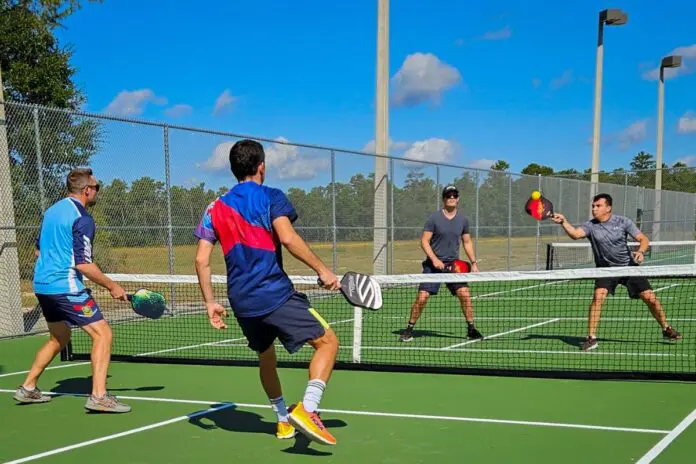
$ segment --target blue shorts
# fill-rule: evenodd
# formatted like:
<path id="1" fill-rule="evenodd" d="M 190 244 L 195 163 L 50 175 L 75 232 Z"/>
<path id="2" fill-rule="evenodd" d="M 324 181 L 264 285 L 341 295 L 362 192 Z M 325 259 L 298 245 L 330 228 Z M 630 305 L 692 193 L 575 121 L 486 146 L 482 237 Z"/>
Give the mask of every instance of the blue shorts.
<path id="1" fill-rule="evenodd" d="M 440 283 L 421 283 L 419 286 L 419 291 L 423 291 L 427 292 L 431 295 L 435 295 L 439 293 Z M 422 264 L 424 274 L 431 274 L 444 273 L 444 271 L 436 268 L 428 258 Z M 447 283 L 446 285 L 452 295 L 456 295 L 457 290 L 468 287 L 468 283 Z M 447 265 L 448 261 L 443 263 Z"/>
<path id="2" fill-rule="evenodd" d="M 47 322 L 66 322 L 74 326 L 81 327 L 98 321 L 103 320 L 103 316 L 89 289 L 86 289 L 78 293 L 53 295 L 36 294 L 39 303 L 42 309 L 43 314 Z"/>
<path id="3" fill-rule="evenodd" d="M 237 320 L 248 343 L 249 348 L 259 353 L 265 352 L 274 342 L 277 337 L 288 352 L 292 354 L 298 351 L 307 342 L 321 337 L 329 327 L 325 320 L 311 307 L 307 296 L 296 291 L 285 303 L 271 313 L 257 317 L 238 317 Z"/>

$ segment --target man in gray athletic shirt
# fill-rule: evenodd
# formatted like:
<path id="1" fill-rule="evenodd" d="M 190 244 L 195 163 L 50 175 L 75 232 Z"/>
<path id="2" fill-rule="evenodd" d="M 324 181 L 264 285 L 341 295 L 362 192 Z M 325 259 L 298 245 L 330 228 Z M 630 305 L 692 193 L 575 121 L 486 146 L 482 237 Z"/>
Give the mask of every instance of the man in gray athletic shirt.
<path id="1" fill-rule="evenodd" d="M 453 261 L 459 258 L 459 242 L 462 241 L 466 253 L 472 265 L 472 272 L 479 272 L 470 235 L 468 218 L 458 211 L 459 193 L 455 186 L 449 185 L 443 189 L 442 195 L 443 201 L 443 208 L 430 215 L 424 227 L 421 239 L 421 246 L 427 257 L 423 264 L 423 273 L 428 274 L 445 272 L 445 267 Z M 422 283 L 419 287 L 417 298 L 412 306 L 410 318 L 406 329 L 401 332 L 399 341 L 408 342 L 413 340 L 413 329 L 423 310 L 430 295 L 438 294 L 440 283 Z M 458 296 L 468 327 L 467 334 L 468 338 L 479 339 L 483 337 L 474 325 L 474 319 L 469 288 L 466 283 L 447 283 L 450 294 Z"/>
<path id="2" fill-rule="evenodd" d="M 590 241 L 596 266 L 603 267 L 637 266 L 643 262 L 645 252 L 649 247 L 649 240 L 637 227 L 633 221 L 626 217 L 612 214 L 612 198 L 609 194 L 601 193 L 593 197 L 592 210 L 592 218 L 578 227 L 571 226 L 562 214 L 556 213 L 552 219 L 555 223 L 560 224 L 569 237 L 575 240 L 585 238 Z M 663 338 L 672 340 L 681 339 L 681 335 L 668 324 L 663 308 L 648 280 L 643 277 L 627 277 L 625 278 L 604 278 L 596 279 L 593 299 L 589 310 L 588 335 L 582 347 L 583 352 L 595 349 L 598 345 L 596 333 L 603 303 L 608 293 L 614 294 L 616 287 L 620 284 L 627 288 L 630 298 L 635 299 L 640 298 L 649 308 L 652 314 L 662 328 Z M 640 242 L 639 250 L 630 252 L 627 241 L 627 234 Z"/>

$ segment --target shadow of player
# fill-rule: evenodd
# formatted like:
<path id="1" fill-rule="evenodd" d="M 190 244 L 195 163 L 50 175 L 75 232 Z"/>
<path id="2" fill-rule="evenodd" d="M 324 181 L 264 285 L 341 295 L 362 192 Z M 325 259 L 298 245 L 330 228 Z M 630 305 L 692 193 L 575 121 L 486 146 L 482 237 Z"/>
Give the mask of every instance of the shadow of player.
<path id="1" fill-rule="evenodd" d="M 69 393 L 90 394 L 92 390 L 92 379 L 91 375 L 86 377 L 76 377 L 58 380 L 56 382 L 57 386 L 52 389 L 51 392 L 65 394 Z M 139 386 L 141 387 L 127 388 L 107 388 L 111 392 L 123 392 L 134 391 L 138 392 L 159 391 L 164 390 L 165 386 Z M 110 374 L 107 378 L 111 377 Z"/>
<path id="2" fill-rule="evenodd" d="M 274 437 L 276 430 L 276 421 L 265 421 L 263 417 L 257 413 L 238 409 L 235 405 L 221 410 L 216 411 L 189 419 L 189 423 L 205 430 L 221 429 L 226 431 L 238 433 L 258 433 Z M 304 435 L 297 433 L 293 446 L 282 450 L 284 453 L 318 456 L 330 456 L 332 453 L 309 448 L 311 443 Z M 347 425 L 343 420 L 328 419 L 323 421 L 327 428 L 343 427 Z M 213 404 L 212 408 L 223 406 L 223 404 Z"/>
<path id="3" fill-rule="evenodd" d="M 581 348 L 585 340 L 584 336 L 553 335 L 528 334 L 520 338 L 520 340 L 559 340 L 566 344 L 577 348 Z M 631 344 L 649 344 L 652 342 L 647 342 L 643 340 L 615 339 L 603 337 L 597 337 L 598 342 L 611 342 Z"/>
<path id="4" fill-rule="evenodd" d="M 466 339 L 466 335 L 458 336 L 451 333 L 428 330 L 420 330 L 414 329 L 412 332 L 412 336 L 415 340 L 416 338 L 429 337 L 450 339 L 454 339 L 459 340 Z M 403 329 L 391 331 L 393 335 L 399 336 L 403 333 Z"/>

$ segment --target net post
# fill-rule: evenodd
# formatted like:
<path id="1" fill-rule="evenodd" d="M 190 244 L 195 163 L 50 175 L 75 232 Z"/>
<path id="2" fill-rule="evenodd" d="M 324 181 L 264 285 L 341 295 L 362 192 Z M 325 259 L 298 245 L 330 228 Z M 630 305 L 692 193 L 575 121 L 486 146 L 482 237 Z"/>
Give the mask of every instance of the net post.
<path id="1" fill-rule="evenodd" d="M 168 258 L 169 274 L 174 275 L 174 261 L 173 238 L 172 210 L 171 207 L 171 175 L 170 156 L 169 133 L 169 129 L 168 125 L 163 125 L 163 132 L 164 155 L 165 167 L 166 189 L 167 215 L 167 236 Z M 176 308 L 176 296 L 174 284 L 170 284 L 170 310 L 173 314 Z"/>
<path id="2" fill-rule="evenodd" d="M 361 353 L 362 331 L 362 308 L 355 306 L 354 309 L 353 339 L 352 356 L 352 362 L 360 364 L 361 360 Z"/>
<path id="3" fill-rule="evenodd" d="M 42 150 L 39 120 L 38 105 L 35 105 L 33 109 L 34 133 L 35 137 L 37 170 L 40 196 L 40 205 L 42 213 L 45 212 L 46 199 L 43 175 Z"/>
<path id="4" fill-rule="evenodd" d="M 60 358 L 61 362 L 72 361 L 73 359 L 72 341 L 69 341 L 67 345 L 61 350 L 60 354 Z"/>
<path id="5" fill-rule="evenodd" d="M 553 258 L 552 254 L 553 252 L 553 247 L 552 243 L 548 243 L 547 246 L 546 266 L 546 270 L 552 270 L 552 266 Z"/>
<path id="6" fill-rule="evenodd" d="M 331 157 L 331 185 L 332 207 L 332 270 L 335 274 L 337 270 L 337 234 L 336 211 L 336 177 L 335 166 L 336 162 L 335 153 L 332 149 L 330 153 Z"/>

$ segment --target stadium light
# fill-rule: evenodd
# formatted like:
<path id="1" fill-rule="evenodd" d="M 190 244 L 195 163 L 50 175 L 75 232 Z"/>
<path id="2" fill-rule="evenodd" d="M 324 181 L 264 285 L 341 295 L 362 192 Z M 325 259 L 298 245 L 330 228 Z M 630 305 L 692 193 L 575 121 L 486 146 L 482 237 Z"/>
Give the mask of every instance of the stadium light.
<path id="1" fill-rule="evenodd" d="M 628 19 L 628 14 L 619 9 L 605 9 L 599 13 L 598 39 L 597 43 L 595 89 L 594 112 L 593 143 L 591 176 L 592 196 L 596 194 L 596 190 L 598 181 L 599 163 L 599 154 L 601 111 L 602 85 L 603 67 L 603 43 L 604 25 L 613 26 L 618 26 L 626 24 Z"/>
<path id="2" fill-rule="evenodd" d="M 663 150 L 664 102 L 664 70 L 667 68 L 677 68 L 681 66 L 682 62 L 682 57 L 677 55 L 663 57 L 660 67 L 658 85 L 658 104 L 657 127 L 656 166 L 655 188 L 656 192 L 655 217 L 653 224 L 653 233 L 652 240 L 659 240 L 661 215 L 661 200 L 662 178 Z"/>

